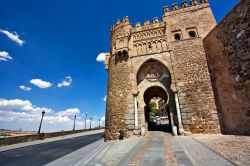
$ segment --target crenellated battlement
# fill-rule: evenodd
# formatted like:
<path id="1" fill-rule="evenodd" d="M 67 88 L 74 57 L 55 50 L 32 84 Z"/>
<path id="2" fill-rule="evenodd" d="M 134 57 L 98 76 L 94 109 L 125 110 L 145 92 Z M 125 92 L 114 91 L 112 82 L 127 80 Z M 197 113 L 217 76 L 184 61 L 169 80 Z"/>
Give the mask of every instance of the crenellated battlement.
<path id="1" fill-rule="evenodd" d="M 158 17 L 154 17 L 152 20 L 152 22 L 149 20 L 145 20 L 143 25 L 139 22 L 136 23 L 135 26 L 133 26 L 131 31 L 132 33 L 140 31 L 153 29 L 156 28 L 163 27 L 165 25 L 163 21 L 162 23 L 161 19 L 160 21 Z"/>
<path id="2" fill-rule="evenodd" d="M 162 21 L 160 21 L 158 17 L 153 18 L 152 22 L 149 20 L 145 20 L 143 24 L 141 22 L 137 22 L 134 26 L 130 23 L 130 20 L 128 16 L 125 16 L 122 20 L 122 22 L 119 18 L 116 22 L 115 25 L 112 26 L 112 30 L 115 30 L 125 26 L 130 25 L 130 27 L 128 27 L 132 29 L 132 32 L 134 32 L 142 30 L 149 28 L 152 28 L 159 27 L 159 25 L 162 25 Z M 184 9 L 188 11 L 188 10 L 192 10 L 194 8 L 204 7 L 204 4 L 208 5 L 208 0 L 200 0 L 198 4 L 198 1 L 196 0 L 190 0 L 189 4 L 187 0 L 183 1 L 179 4 L 177 3 L 173 3 L 171 7 L 165 6 L 163 9 L 164 16 L 163 17 L 180 11 L 184 11 Z"/>
<path id="3" fill-rule="evenodd" d="M 182 1 L 180 5 L 177 3 L 173 3 L 171 7 L 171 8 L 170 10 L 168 6 L 165 6 L 163 9 L 164 16 L 165 14 L 166 16 L 166 13 L 175 11 L 180 10 L 187 8 L 188 8 L 204 4 L 208 3 L 208 0 L 200 0 L 200 3 L 197 2 L 197 0 L 190 0 L 190 2 L 188 5 L 188 1 L 184 0 L 186 1 Z"/>
<path id="4" fill-rule="evenodd" d="M 203 35 L 204 32 L 198 33 L 197 28 L 197 23 L 193 24 L 191 22 L 195 22 L 196 18 L 199 18 L 199 13 L 197 16 L 194 11 L 198 11 L 209 7 L 208 0 L 199 0 L 199 4 L 196 0 L 190 0 L 189 2 L 185 0 L 180 3 L 173 3 L 170 10 L 166 5 L 163 9 L 164 14 L 161 20 L 157 17 L 155 17 L 151 20 L 146 20 L 142 23 L 138 22 L 134 25 L 132 25 L 128 16 L 125 16 L 122 20 L 118 19 L 112 27 L 111 40 L 111 49 L 110 53 L 113 55 L 122 52 L 127 52 L 133 56 L 138 55 L 150 53 L 154 53 L 158 51 L 164 51 L 168 50 L 168 42 L 176 40 L 172 37 L 177 33 L 183 38 L 189 38 L 187 33 L 192 32 L 196 37 L 199 33 L 199 37 Z M 184 14 L 189 12 L 192 12 L 192 17 L 186 18 L 179 21 L 182 17 L 178 14 Z M 178 17 L 178 19 L 174 21 L 170 21 L 174 17 Z M 166 30 L 167 24 L 170 32 L 167 34 Z M 156 51 L 156 47 L 153 47 L 158 44 L 158 48 Z M 140 51 L 142 47 L 145 51 Z M 181 31 L 181 25 L 184 28 Z M 168 26 L 171 24 L 173 26 Z M 191 21 L 191 19 L 195 21 Z"/>
<path id="5" fill-rule="evenodd" d="M 142 22 L 138 22 L 134 25 L 133 26 L 130 22 L 130 20 L 128 16 L 125 16 L 122 21 L 119 18 L 116 22 L 115 25 L 113 25 L 111 29 L 112 31 L 116 31 L 117 29 L 121 30 L 120 29 L 125 26 L 130 25 L 129 29 L 130 27 L 132 30 L 132 32 L 138 31 L 139 30 L 148 29 L 161 26 L 163 25 L 163 22 L 159 20 L 159 18 L 158 17 L 154 17 L 151 23 L 151 20 L 145 20 L 143 24 L 140 23 Z"/>
<path id="6" fill-rule="evenodd" d="M 130 22 L 130 20 L 128 16 L 125 16 L 122 21 L 119 19 L 114 23 L 116 24 L 112 26 L 111 30 L 114 30 L 118 28 L 126 26 L 131 25 Z"/>

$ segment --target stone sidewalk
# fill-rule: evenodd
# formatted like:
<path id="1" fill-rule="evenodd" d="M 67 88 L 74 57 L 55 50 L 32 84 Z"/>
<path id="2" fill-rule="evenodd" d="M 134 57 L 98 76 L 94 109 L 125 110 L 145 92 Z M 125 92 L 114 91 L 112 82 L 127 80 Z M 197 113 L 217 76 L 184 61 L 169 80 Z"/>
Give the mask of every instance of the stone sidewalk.
<path id="1" fill-rule="evenodd" d="M 79 166 L 136 166 L 172 166 L 176 165 L 199 166 L 231 166 L 235 164 L 225 158 L 207 147 L 200 143 L 192 137 L 180 136 L 174 137 L 169 134 L 161 132 L 149 132 L 146 137 L 136 138 L 120 141 L 113 141 L 105 143 L 101 140 L 87 146 L 61 158 L 53 162 L 48 164 L 48 166 L 66 166 L 70 165 Z"/>
<path id="2" fill-rule="evenodd" d="M 171 166 L 175 165 L 200 166 L 230 166 L 234 164 L 223 157 L 212 151 L 200 143 L 191 138 L 192 137 L 180 136 L 174 137 L 168 134 L 161 132 L 149 132 L 147 137 L 148 143 L 147 147 L 143 153 L 143 157 L 141 161 L 134 165 L 147 166 L 151 166 L 155 165 L 159 166 L 163 165 L 167 166 L 167 165 Z"/>

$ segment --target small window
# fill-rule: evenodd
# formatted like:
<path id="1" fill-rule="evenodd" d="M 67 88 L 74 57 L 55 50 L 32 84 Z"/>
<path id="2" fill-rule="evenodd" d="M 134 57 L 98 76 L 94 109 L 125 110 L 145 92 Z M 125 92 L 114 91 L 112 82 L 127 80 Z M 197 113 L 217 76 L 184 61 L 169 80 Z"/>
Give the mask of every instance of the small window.
<path id="1" fill-rule="evenodd" d="M 192 38 L 193 38 L 197 37 L 196 32 L 192 31 L 189 32 L 189 37 Z"/>
<path id="2" fill-rule="evenodd" d="M 174 36 L 174 37 L 176 41 L 180 41 L 181 39 L 181 35 L 178 33 L 177 32 Z"/>
<path id="3" fill-rule="evenodd" d="M 125 49 L 124 51 L 123 49 L 122 54 L 126 56 L 127 55 L 127 51 Z"/>

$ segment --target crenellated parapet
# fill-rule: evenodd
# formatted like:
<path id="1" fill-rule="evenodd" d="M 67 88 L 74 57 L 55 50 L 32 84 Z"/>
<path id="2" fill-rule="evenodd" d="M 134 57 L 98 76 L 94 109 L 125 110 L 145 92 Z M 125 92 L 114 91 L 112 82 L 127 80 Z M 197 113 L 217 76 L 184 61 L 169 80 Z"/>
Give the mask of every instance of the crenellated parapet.
<path id="1" fill-rule="evenodd" d="M 196 0 L 190 0 L 190 1 L 189 5 L 187 1 L 182 1 L 181 4 L 175 3 L 172 4 L 171 9 L 167 6 L 164 7 L 163 10 L 164 15 L 168 15 L 169 12 L 173 12 L 180 11 L 183 9 L 190 9 L 195 6 L 199 6 L 201 5 L 208 4 L 208 0 L 200 0 L 198 4 L 198 1 Z"/>
<path id="2" fill-rule="evenodd" d="M 111 47 L 110 51 L 111 55 L 118 54 L 127 54 L 129 49 L 129 41 L 130 33 L 132 26 L 130 22 L 130 20 L 128 16 L 125 16 L 121 22 L 121 20 L 117 20 L 115 24 L 115 25 L 112 26 L 111 33 Z"/>
<path id="3" fill-rule="evenodd" d="M 112 30 L 117 30 L 115 29 L 119 28 L 130 25 L 130 20 L 128 16 L 125 16 L 122 21 L 119 19 L 116 21 L 115 25 L 112 26 Z"/>
<path id="4" fill-rule="evenodd" d="M 200 9 L 204 8 L 209 6 L 208 0 L 199 0 L 199 2 L 196 0 L 191 0 L 189 4 L 188 1 L 183 1 L 179 4 L 174 2 L 171 7 L 165 6 L 163 9 L 164 15 L 161 21 L 157 16 L 151 20 L 146 20 L 142 23 L 138 21 L 133 27 L 128 16 L 126 16 L 121 20 L 117 20 L 112 27 L 111 32 L 111 43 L 110 56 L 117 54 L 121 55 L 125 55 L 134 56 L 138 55 L 154 53 L 168 50 L 168 41 L 169 43 L 168 37 L 166 31 L 167 30 L 166 26 L 168 22 L 168 18 L 179 13 L 183 13 Z M 190 27 L 185 28 L 193 28 L 195 33 L 196 31 L 195 26 Z"/>
<path id="5" fill-rule="evenodd" d="M 165 22 L 160 21 L 158 17 L 154 17 L 156 18 L 153 18 L 152 22 L 149 20 L 144 21 L 144 23 L 142 26 L 140 22 L 136 23 L 135 28 L 134 26 L 131 30 L 130 46 L 131 54 L 133 56 L 149 54 L 158 53 L 158 52 L 167 51 L 168 49 L 166 31 L 166 26 Z"/>
<path id="6" fill-rule="evenodd" d="M 112 25 L 111 36 L 111 48 L 110 55 L 123 55 L 123 54 L 132 56 L 144 54 L 154 53 L 164 51 L 168 50 L 167 49 L 167 40 L 165 32 L 166 31 L 165 24 L 164 22 L 160 21 L 158 17 L 156 17 L 151 20 L 145 20 L 143 24 L 139 22 L 137 22 L 134 27 L 131 24 L 128 16 L 127 16 L 123 18 L 123 21 L 119 20 L 118 19 L 113 27 Z"/>
<path id="7" fill-rule="evenodd" d="M 153 21 L 147 20 L 146 19 L 142 25 L 140 22 L 137 22 L 133 28 L 131 30 L 132 33 L 145 30 L 152 29 L 164 26 L 164 22 L 160 21 L 158 17 L 156 17 L 151 20 Z"/>

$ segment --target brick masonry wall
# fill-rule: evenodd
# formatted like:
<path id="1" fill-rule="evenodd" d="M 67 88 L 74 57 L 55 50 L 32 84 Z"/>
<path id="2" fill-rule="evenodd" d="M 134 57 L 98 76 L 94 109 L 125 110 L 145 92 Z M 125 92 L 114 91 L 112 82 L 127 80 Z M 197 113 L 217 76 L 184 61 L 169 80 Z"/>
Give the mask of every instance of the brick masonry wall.
<path id="1" fill-rule="evenodd" d="M 216 95 L 216 103 L 219 114 L 220 122 L 223 134 L 237 134 L 250 135 L 250 64 L 250 0 L 242 0 L 208 35 L 204 40 L 204 43 L 210 70 L 213 87 Z"/>

